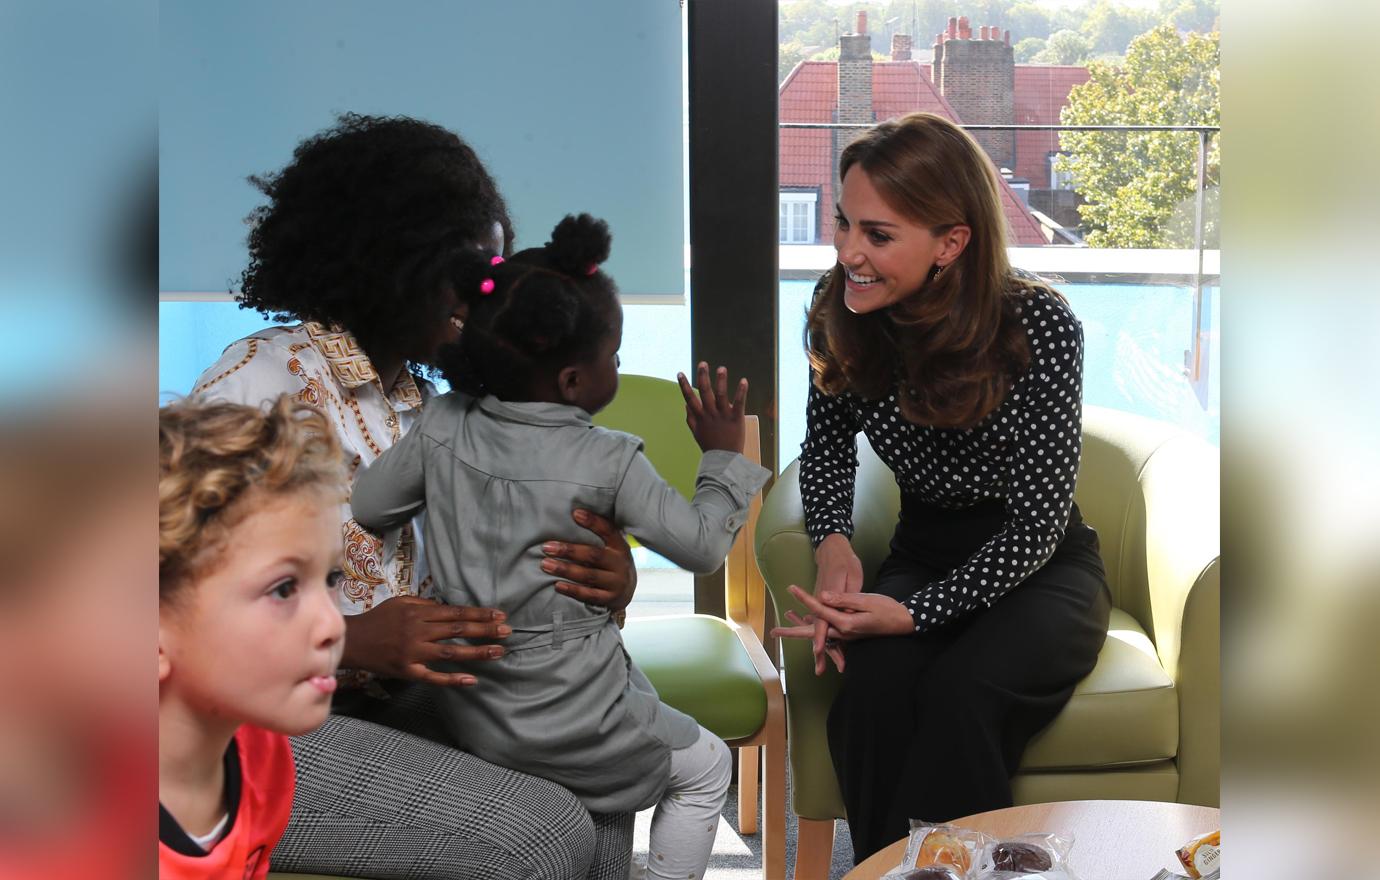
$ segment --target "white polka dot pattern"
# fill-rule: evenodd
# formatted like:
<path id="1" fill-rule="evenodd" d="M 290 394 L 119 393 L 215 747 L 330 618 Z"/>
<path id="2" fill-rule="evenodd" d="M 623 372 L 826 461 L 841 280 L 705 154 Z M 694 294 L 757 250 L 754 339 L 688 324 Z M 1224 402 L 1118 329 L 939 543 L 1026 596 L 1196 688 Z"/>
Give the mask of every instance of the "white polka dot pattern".
<path id="1" fill-rule="evenodd" d="M 973 429 L 944 429 L 910 423 L 902 415 L 894 393 L 883 401 L 865 401 L 850 392 L 830 397 L 811 385 L 807 407 L 807 431 L 800 458 L 800 480 L 807 530 L 815 547 L 830 533 L 853 534 L 852 513 L 857 462 L 856 433 L 863 431 L 881 460 L 891 468 L 902 491 L 939 507 L 962 508 L 996 498 L 1005 502 L 1006 524 L 948 577 L 926 585 L 904 602 L 919 632 L 991 605 L 1049 560 L 1067 529 L 1081 449 L 1083 338 L 1081 325 L 1065 303 L 1038 288 L 1022 306 L 1021 319 L 1030 342 L 1031 360 L 1028 372 L 1017 381 L 999 408 Z"/>

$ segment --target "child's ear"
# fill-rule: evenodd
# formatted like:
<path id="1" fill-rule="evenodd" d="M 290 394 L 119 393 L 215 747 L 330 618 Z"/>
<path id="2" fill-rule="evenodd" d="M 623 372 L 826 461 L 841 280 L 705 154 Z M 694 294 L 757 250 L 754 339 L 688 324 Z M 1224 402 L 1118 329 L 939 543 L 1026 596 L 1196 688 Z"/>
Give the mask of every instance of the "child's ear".
<path id="1" fill-rule="evenodd" d="M 562 400 L 569 405 L 578 405 L 582 375 L 579 366 L 572 365 L 561 369 L 557 376 L 558 392 Z"/>

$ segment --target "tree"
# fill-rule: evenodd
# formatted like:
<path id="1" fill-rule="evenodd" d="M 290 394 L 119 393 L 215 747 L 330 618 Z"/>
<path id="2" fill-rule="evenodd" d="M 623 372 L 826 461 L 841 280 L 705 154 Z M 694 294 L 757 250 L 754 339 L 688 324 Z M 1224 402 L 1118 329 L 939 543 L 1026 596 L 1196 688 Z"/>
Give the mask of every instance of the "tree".
<path id="1" fill-rule="evenodd" d="M 781 43 L 778 48 L 778 84 L 782 83 L 797 63 L 805 59 L 809 53 L 806 48 L 797 40 Z"/>
<path id="2" fill-rule="evenodd" d="M 828 49 L 816 52 L 810 56 L 809 60 L 814 61 L 832 61 L 837 62 L 840 55 L 839 46 L 835 46 Z M 874 49 L 871 53 L 873 62 L 882 62 L 890 60 L 890 56 L 882 54 Z"/>
<path id="3" fill-rule="evenodd" d="M 1193 31 L 1200 33 L 1208 33 L 1219 30 L 1220 4 L 1217 0 L 1160 0 L 1160 17 L 1164 22 L 1172 24 L 1182 32 Z"/>
<path id="4" fill-rule="evenodd" d="M 1157 17 L 1151 12 L 1125 8 L 1114 5 L 1108 0 L 1098 0 L 1084 20 L 1080 28 L 1081 33 L 1086 37 L 1094 53 L 1110 53 L 1118 56 L 1126 52 L 1130 42 L 1137 36 L 1150 29 Z"/>
<path id="5" fill-rule="evenodd" d="M 1050 18 L 1051 33 L 1056 33 L 1061 30 L 1069 30 L 1078 31 L 1092 9 L 1092 0 L 1088 0 L 1077 6 L 1070 5 L 1058 7 L 1052 11 Z"/>
<path id="6" fill-rule="evenodd" d="M 1090 53 L 1091 47 L 1086 38 L 1076 31 L 1068 30 L 1061 30 L 1050 36 L 1044 49 L 1031 58 L 1031 63 L 1042 64 L 1073 65 L 1084 61 Z"/>
<path id="7" fill-rule="evenodd" d="M 1016 42 L 1013 47 L 1014 57 L 1015 62 L 1019 64 L 1029 63 L 1041 52 L 1046 48 L 1046 40 L 1038 37 L 1027 37 Z"/>
<path id="8" fill-rule="evenodd" d="M 1039 38 L 1043 41 L 1052 34 L 1050 16 L 1043 9 L 1028 2 L 1021 2 L 1007 9 L 1005 26 L 1011 31 L 1013 41 L 1020 42 L 1030 38 Z"/>
<path id="9" fill-rule="evenodd" d="M 1086 200 L 1080 209 L 1088 243 L 1095 247 L 1193 247 L 1193 223 L 1197 182 L 1198 135 L 1191 132 L 1118 133 L 1064 132 L 1060 138 L 1065 154 L 1057 160 L 1056 170 L 1070 172 L 1074 187 Z M 1220 125 L 1218 34 L 1180 36 L 1172 24 L 1164 24 L 1131 41 L 1123 66 L 1094 62 L 1089 65 L 1090 81 L 1072 90 L 1060 120 L 1067 125 Z M 1220 175 L 1220 148 L 1214 136 L 1209 142 L 1206 182 L 1211 210 L 1205 213 L 1206 246 L 1218 247 L 1219 235 L 1215 194 Z"/>

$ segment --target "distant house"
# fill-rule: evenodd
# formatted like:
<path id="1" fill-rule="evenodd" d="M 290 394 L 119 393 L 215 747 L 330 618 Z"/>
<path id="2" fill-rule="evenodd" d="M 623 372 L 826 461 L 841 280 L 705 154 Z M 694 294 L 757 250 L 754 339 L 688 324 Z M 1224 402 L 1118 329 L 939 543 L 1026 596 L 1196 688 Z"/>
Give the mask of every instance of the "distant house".
<path id="1" fill-rule="evenodd" d="M 858 13 L 857 33 L 841 35 L 839 61 L 801 61 L 779 87 L 779 121 L 871 124 L 918 110 L 933 112 L 963 124 L 1057 124 L 1071 88 L 1089 79 L 1084 67 L 1015 65 L 1009 35 L 985 26 L 973 35 L 966 18 L 951 18 L 946 32 L 935 37 L 932 64 L 913 60 L 911 36 L 893 35 L 890 61 L 873 61 L 865 12 Z M 1066 241 L 1060 228 L 1078 223 L 1073 191 L 1052 173 L 1052 160 L 1058 149 L 1057 132 L 973 132 L 1002 172 L 1002 200 L 1015 246 L 1036 246 Z M 782 129 L 780 137 L 780 242 L 785 243 L 826 243 L 832 241 L 837 158 L 856 131 Z"/>

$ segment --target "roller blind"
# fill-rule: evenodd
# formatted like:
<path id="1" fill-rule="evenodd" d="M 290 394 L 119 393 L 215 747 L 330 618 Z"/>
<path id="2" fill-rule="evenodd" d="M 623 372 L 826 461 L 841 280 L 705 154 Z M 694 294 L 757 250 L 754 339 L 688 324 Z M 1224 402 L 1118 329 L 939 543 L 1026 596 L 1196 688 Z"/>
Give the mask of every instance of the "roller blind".
<path id="1" fill-rule="evenodd" d="M 160 11 L 160 289 L 165 292 L 212 293 L 234 289 L 246 261 L 244 217 L 263 199 L 245 177 L 283 167 L 299 140 L 332 124 L 337 112 L 412 115 L 451 128 L 471 143 L 493 174 L 513 213 L 518 247 L 542 243 L 564 213 L 586 211 L 609 220 L 615 239 L 609 270 L 626 296 L 682 295 L 684 286 L 682 50 L 681 11 L 677 0 L 584 0 L 578 4 L 553 0 L 363 2 L 359 0 L 243 0 L 232 3 L 188 2 L 163 2 Z"/>

